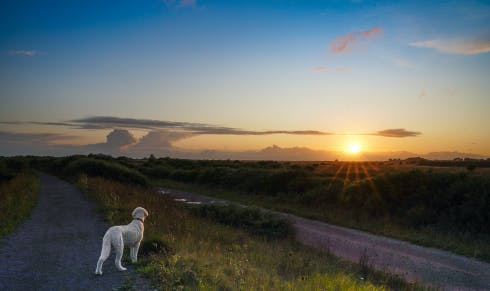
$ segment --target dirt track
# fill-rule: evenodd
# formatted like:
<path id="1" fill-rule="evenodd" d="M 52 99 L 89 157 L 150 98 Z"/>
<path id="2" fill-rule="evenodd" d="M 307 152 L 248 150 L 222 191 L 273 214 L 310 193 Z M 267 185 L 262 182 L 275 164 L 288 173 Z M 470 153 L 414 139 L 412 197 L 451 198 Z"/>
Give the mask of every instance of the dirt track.
<path id="1" fill-rule="evenodd" d="M 80 191 L 70 184 L 52 176 L 40 173 L 41 183 L 41 188 L 38 198 L 38 203 L 32 212 L 30 218 L 23 222 L 14 232 L 7 236 L 0 246 L 0 290 L 113 290 L 122 286 L 126 287 L 133 286 L 138 290 L 149 290 L 144 280 L 138 277 L 127 262 L 123 263 L 129 269 L 125 272 L 120 272 L 115 269 L 113 255 L 105 262 L 103 276 L 94 275 L 96 264 L 100 251 L 102 238 L 109 225 L 101 220 L 92 203 L 88 202 Z"/>
<path id="2" fill-rule="evenodd" d="M 304 218 L 289 214 L 278 213 L 288 218 L 292 222 L 296 232 L 296 239 L 306 245 L 325 251 L 354 262 L 359 262 L 361 256 L 365 256 L 369 265 L 385 271 L 399 274 L 410 281 L 416 281 L 446 290 L 490 290 L 490 264 L 441 250 L 414 245 L 403 241 L 388 238 Z M 182 191 L 162 189 L 165 194 L 177 198 L 206 203 L 216 202 L 229 203 L 226 201 Z"/>

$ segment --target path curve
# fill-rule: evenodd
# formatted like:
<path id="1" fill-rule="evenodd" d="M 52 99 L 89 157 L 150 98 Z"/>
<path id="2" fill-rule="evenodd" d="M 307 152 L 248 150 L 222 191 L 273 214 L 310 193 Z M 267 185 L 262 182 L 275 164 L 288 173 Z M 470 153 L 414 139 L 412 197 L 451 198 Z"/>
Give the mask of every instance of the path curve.
<path id="1" fill-rule="evenodd" d="M 385 271 L 398 274 L 410 281 L 416 281 L 426 285 L 447 290 L 490 290 L 490 264 L 438 249 L 423 247 L 406 242 L 326 223 L 276 211 L 270 211 L 285 217 L 292 222 L 296 234 L 296 239 L 304 244 L 333 254 L 337 256 L 358 263 L 363 255 L 370 266 Z M 231 203 L 225 200 L 205 196 L 183 191 L 168 189 L 160 189 L 161 193 L 169 195 L 184 202 L 221 203 Z"/>
<path id="2" fill-rule="evenodd" d="M 119 288 L 132 286 L 137 290 L 150 290 L 146 282 L 137 275 L 127 262 L 123 265 L 129 267 L 127 272 L 118 272 L 114 265 L 113 255 L 105 262 L 103 276 L 94 275 L 95 268 L 100 251 L 102 238 L 109 225 L 103 221 L 96 211 L 95 205 L 85 199 L 84 195 L 72 185 L 53 176 L 40 173 L 41 187 L 38 197 L 38 202 L 28 219 L 19 225 L 17 229 L 3 240 L 0 245 L 0 290 L 114 290 Z"/>

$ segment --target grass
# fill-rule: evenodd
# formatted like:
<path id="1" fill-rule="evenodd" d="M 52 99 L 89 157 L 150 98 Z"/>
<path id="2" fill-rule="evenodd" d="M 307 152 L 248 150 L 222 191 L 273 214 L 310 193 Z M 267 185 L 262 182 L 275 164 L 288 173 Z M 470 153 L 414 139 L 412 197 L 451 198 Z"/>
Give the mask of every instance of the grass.
<path id="1" fill-rule="evenodd" d="M 22 173 L 15 176 L 11 179 L 0 183 L 0 239 L 14 230 L 19 223 L 28 217 L 32 209 L 36 203 L 36 199 L 39 189 L 39 179 L 32 174 Z"/>
<path id="2" fill-rule="evenodd" d="M 111 224 L 124 224 L 128 222 L 132 209 L 137 206 L 143 206 L 149 210 L 150 215 L 145 222 L 145 239 L 142 245 L 140 260 L 136 266 L 138 271 L 149 278 L 153 285 L 162 290 L 390 290 L 417 290 L 422 288 L 407 283 L 395 276 L 373 271 L 366 267 L 346 262 L 333 257 L 328 254 L 305 247 L 295 242 L 291 238 L 271 240 L 264 237 L 253 235 L 241 229 L 216 223 L 211 219 L 197 217 L 183 206 L 151 190 L 98 178 L 82 176 L 78 182 L 79 187 L 90 197 L 98 202 L 100 209 Z"/>
<path id="3" fill-rule="evenodd" d="M 490 262 L 490 238 L 482 235 L 477 238 L 462 234 L 457 234 L 453 232 L 445 233 L 433 230 L 429 227 L 415 228 L 404 225 L 392 220 L 368 218 L 354 215 L 345 210 L 340 210 L 333 208 L 326 208 L 320 209 L 286 201 L 281 201 L 275 197 L 271 196 L 240 193 L 227 190 L 213 188 L 195 184 L 183 183 L 170 180 L 158 180 L 154 183 L 159 186 L 174 189 L 184 190 L 204 195 L 228 200 L 252 206 L 261 207 L 294 214 L 307 218 L 319 220 L 330 223 L 399 239 L 428 247 L 433 247 L 450 251 L 459 254 Z"/>

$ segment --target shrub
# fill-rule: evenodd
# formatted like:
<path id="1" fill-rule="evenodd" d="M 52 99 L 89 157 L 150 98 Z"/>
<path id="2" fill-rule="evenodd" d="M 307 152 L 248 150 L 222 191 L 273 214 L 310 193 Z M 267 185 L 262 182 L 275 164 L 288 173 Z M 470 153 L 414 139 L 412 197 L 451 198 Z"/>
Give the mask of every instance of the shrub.
<path id="1" fill-rule="evenodd" d="M 147 187 L 149 183 L 146 177 L 139 172 L 114 162 L 112 162 L 90 158 L 80 158 L 68 164 L 64 170 L 64 174 L 73 177 L 82 174 L 86 174 L 90 176 L 98 176 L 121 182 L 125 182 Z"/>
<path id="2" fill-rule="evenodd" d="M 293 231 L 289 222 L 284 218 L 270 212 L 265 211 L 258 208 L 238 206 L 232 204 L 228 205 L 222 204 L 202 204 L 200 205 L 193 205 L 190 208 L 195 215 L 208 218 L 217 222 L 235 227 L 243 228 L 248 232 L 254 235 L 262 236 L 268 239 L 278 239 L 287 237 L 291 235 Z"/>

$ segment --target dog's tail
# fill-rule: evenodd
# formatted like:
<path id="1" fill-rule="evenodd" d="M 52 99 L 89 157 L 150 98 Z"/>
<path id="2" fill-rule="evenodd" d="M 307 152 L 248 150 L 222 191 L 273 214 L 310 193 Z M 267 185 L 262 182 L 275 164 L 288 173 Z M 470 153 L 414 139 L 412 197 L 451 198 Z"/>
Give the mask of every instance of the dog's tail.
<path id="1" fill-rule="evenodd" d="M 100 259 L 105 260 L 109 257 L 111 250 L 111 241 L 109 232 L 108 232 L 104 235 L 103 239 L 101 252 L 100 257 Z"/>

